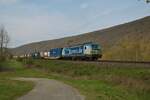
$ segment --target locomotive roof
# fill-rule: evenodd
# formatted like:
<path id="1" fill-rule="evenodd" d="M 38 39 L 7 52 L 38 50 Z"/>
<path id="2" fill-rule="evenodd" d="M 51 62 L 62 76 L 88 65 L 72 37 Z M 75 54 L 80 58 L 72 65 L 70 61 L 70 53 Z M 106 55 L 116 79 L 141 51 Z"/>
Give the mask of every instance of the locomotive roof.
<path id="1" fill-rule="evenodd" d="M 80 46 L 88 44 L 98 44 L 96 43 L 91 42 L 87 42 L 85 43 L 73 45 L 67 46 L 69 47 L 73 47 Z"/>

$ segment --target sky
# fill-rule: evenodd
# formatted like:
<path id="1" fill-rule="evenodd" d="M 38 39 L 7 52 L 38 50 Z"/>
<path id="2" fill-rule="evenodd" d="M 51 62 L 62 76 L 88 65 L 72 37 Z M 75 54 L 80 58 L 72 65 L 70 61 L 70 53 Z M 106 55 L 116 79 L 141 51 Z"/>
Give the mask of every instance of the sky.
<path id="1" fill-rule="evenodd" d="M 146 16 L 150 16 L 150 3 L 148 4 L 145 3 L 144 0 L 0 0 L 0 25 L 4 25 L 9 35 L 11 40 L 9 46 L 12 47 L 16 47 L 27 43 L 40 41 L 45 40 L 57 39 L 59 38 L 76 35 L 84 33 L 102 29 L 117 25 L 135 20 Z"/>

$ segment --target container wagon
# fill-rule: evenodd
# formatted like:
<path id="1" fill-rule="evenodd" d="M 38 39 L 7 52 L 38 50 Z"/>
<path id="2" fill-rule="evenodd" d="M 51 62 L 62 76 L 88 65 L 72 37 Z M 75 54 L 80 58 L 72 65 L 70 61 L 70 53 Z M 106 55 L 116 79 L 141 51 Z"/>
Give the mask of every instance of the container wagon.
<path id="1" fill-rule="evenodd" d="M 62 58 L 62 48 L 53 48 L 55 49 L 51 49 L 50 52 L 50 59 L 58 59 Z"/>

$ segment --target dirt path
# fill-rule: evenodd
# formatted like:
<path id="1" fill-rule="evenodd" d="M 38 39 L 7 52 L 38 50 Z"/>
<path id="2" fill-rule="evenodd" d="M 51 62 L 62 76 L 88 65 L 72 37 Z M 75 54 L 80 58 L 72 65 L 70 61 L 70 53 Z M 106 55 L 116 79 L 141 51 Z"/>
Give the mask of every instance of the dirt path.
<path id="1" fill-rule="evenodd" d="M 35 82 L 36 85 L 33 90 L 30 91 L 30 92 L 23 96 L 17 99 L 18 100 L 84 100 L 84 96 L 80 95 L 78 91 L 70 86 L 67 85 L 58 81 L 50 79 L 38 78 L 16 78 L 15 80 L 27 81 L 31 81 Z"/>

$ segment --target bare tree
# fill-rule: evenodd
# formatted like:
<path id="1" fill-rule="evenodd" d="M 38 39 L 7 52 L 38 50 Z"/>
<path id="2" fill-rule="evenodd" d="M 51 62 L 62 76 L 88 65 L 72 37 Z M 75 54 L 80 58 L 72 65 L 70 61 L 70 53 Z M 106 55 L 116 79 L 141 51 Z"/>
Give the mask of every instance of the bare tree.
<path id="1" fill-rule="evenodd" d="M 5 29 L 5 28 L 2 24 L 0 27 L 0 60 L 2 60 L 6 57 L 7 53 L 6 54 L 7 50 L 7 47 L 10 40 L 7 32 Z"/>

